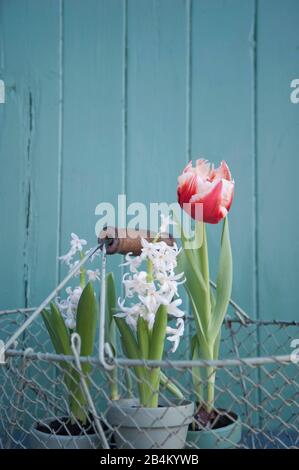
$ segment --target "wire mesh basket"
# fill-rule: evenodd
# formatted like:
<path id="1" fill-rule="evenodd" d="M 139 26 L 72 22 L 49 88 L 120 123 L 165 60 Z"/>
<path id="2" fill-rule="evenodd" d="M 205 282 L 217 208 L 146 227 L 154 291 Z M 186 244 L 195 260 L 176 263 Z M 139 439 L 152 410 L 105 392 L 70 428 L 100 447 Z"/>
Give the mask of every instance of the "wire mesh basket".
<path id="1" fill-rule="evenodd" d="M 104 327 L 103 301 L 102 295 L 99 322 L 99 336 L 96 356 L 87 358 L 79 356 L 74 345 L 74 356 L 64 356 L 55 354 L 39 313 L 56 295 L 80 267 L 92 254 L 93 249 L 37 309 L 19 309 L 0 312 L 0 325 L 1 337 L 5 344 L 5 360 L 0 369 L 1 392 L 0 397 L 0 448 L 37 448 L 69 447 L 114 448 L 121 442 L 125 448 L 137 448 L 139 443 L 122 435 L 122 404 L 127 400 L 132 401 L 136 395 L 136 378 L 132 367 L 140 362 L 120 357 L 107 359 L 103 335 Z M 237 416 L 241 424 L 242 438 L 236 443 L 233 438 L 234 428 L 224 434 L 217 432 L 217 426 L 209 430 L 214 437 L 214 446 L 222 448 L 299 448 L 298 397 L 298 363 L 292 359 L 290 346 L 293 339 L 299 337 L 299 322 L 271 321 L 255 321 L 250 319 L 232 300 L 229 311 L 223 326 L 220 355 L 226 359 L 214 361 L 191 361 L 187 338 L 181 344 L 174 358 L 166 352 L 164 359 L 157 364 L 153 361 L 141 361 L 142 365 L 150 369 L 160 366 L 170 382 L 180 389 L 183 399 L 194 401 L 192 378 L 193 368 L 211 365 L 217 369 L 215 399 L 219 413 L 225 417 Z M 66 387 L 63 378 L 66 361 L 73 365 L 80 377 L 82 389 L 86 395 L 91 419 L 88 426 L 80 429 L 80 440 L 65 425 L 65 418 L 69 413 Z M 160 395 L 166 407 L 173 401 L 169 388 L 165 383 L 161 387 Z M 120 400 L 111 402 L 109 389 L 112 381 L 117 382 Z M 119 425 L 111 425 L 108 415 L 112 405 L 119 411 Z M 57 439 L 48 423 L 55 421 L 65 439 Z M 161 440 L 156 443 L 154 435 L 149 432 L 147 437 L 151 448 L 161 448 Z M 88 383 L 80 365 L 87 361 L 91 366 Z M 181 448 L 198 448 L 198 443 L 188 440 L 181 443 Z M 36 431 L 36 423 L 48 431 L 42 440 Z M 192 318 L 187 316 L 187 336 L 193 334 Z M 164 421 L 159 416 L 155 425 L 163 432 Z M 103 253 L 102 278 L 105 279 L 106 257 Z M 169 448 L 167 440 L 172 431 L 165 434 L 164 448 Z M 81 423 L 72 423 L 78 427 Z"/>

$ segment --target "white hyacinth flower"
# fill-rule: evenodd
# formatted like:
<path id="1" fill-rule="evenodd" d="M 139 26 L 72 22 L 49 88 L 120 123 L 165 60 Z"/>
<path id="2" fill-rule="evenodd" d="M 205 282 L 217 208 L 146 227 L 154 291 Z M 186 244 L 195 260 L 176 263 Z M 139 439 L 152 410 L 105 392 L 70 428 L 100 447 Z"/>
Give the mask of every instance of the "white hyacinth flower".
<path id="1" fill-rule="evenodd" d="M 71 234 L 71 239 L 70 243 L 71 247 L 69 251 L 64 255 L 60 256 L 58 259 L 66 264 L 70 267 L 70 269 L 74 267 L 76 263 L 80 262 L 78 261 L 74 261 L 76 262 L 72 263 L 73 256 L 74 257 L 78 251 L 81 252 L 83 248 L 83 246 L 87 244 L 86 240 L 82 239 L 81 239 L 74 233 Z"/>
<path id="2" fill-rule="evenodd" d="M 133 254 L 131 252 L 125 255 L 126 262 L 119 265 L 122 266 L 129 266 L 130 270 L 132 273 L 136 273 L 138 269 L 142 262 L 142 260 L 139 256 L 135 257 L 131 255 Z"/>
<path id="3" fill-rule="evenodd" d="M 141 255 L 141 259 L 143 260 L 147 258 L 150 260 L 153 260 L 154 256 L 157 255 L 157 251 L 159 248 L 159 243 L 153 243 L 149 242 L 145 239 L 141 238 L 142 251 Z"/>
<path id="4" fill-rule="evenodd" d="M 129 266 L 130 272 L 124 274 L 122 281 L 125 293 L 125 299 L 118 301 L 120 312 L 114 316 L 124 318 L 127 324 L 136 331 L 138 318 L 141 317 L 147 322 L 150 332 L 154 325 L 157 312 L 161 305 L 166 305 L 168 315 L 177 318 L 177 328 L 167 328 L 168 339 L 173 342 L 172 351 L 176 350 L 184 330 L 184 323 L 183 319 L 184 313 L 179 307 L 182 302 L 180 298 L 173 299 L 178 296 L 178 285 L 184 282 L 184 273 L 179 274 L 175 273 L 179 251 L 177 245 L 169 246 L 163 241 L 148 242 L 146 239 L 141 239 L 142 249 L 141 255 L 134 258 L 131 253 L 126 255 L 126 261 L 122 266 Z M 172 223 L 170 219 L 162 217 L 162 223 L 161 230 L 166 231 L 168 226 Z M 136 303 L 128 307 L 125 304 L 126 300 L 136 298 Z M 147 271 L 139 269 L 143 262 L 147 262 Z"/>
<path id="5" fill-rule="evenodd" d="M 73 329 L 76 327 L 76 317 L 78 305 L 82 292 L 82 288 L 79 286 L 73 289 L 70 287 L 65 288 L 68 295 L 67 299 L 62 300 L 56 299 L 56 303 L 64 319 L 65 323 L 68 328 Z"/>
<path id="6" fill-rule="evenodd" d="M 175 317 L 180 318 L 184 316 L 184 312 L 177 307 L 182 304 L 182 300 L 180 299 L 176 299 L 168 305 L 167 306 L 167 312 L 171 315 Z"/>
<path id="7" fill-rule="evenodd" d="M 137 325 L 137 320 L 139 316 L 142 311 L 141 304 L 136 304 L 131 307 L 126 307 L 124 306 L 125 300 L 121 301 L 122 300 L 118 299 L 118 304 L 121 311 L 114 316 L 121 318 L 125 318 L 127 324 L 133 327 L 133 329 L 136 329 Z"/>
<path id="8" fill-rule="evenodd" d="M 75 254 L 75 253 L 72 249 L 67 253 L 57 258 L 61 261 L 67 265 L 71 268 L 72 268 L 72 261 L 73 257 Z"/>
<path id="9" fill-rule="evenodd" d="M 143 305 L 147 308 L 148 311 L 152 313 L 156 313 L 157 309 L 158 309 L 159 305 L 164 303 L 163 300 L 165 300 L 161 297 L 160 293 L 153 288 L 149 289 L 148 288 L 147 294 L 142 296 L 143 295 L 138 296 Z"/>
<path id="10" fill-rule="evenodd" d="M 158 272 L 162 272 L 173 273 L 177 265 L 176 259 L 179 252 L 175 243 L 172 248 L 163 241 L 157 244 L 159 249 L 156 249 L 152 257 L 152 261 L 154 266 L 154 269 Z"/>
<path id="11" fill-rule="evenodd" d="M 80 276 L 80 283 L 81 285 L 74 288 L 70 287 L 66 287 L 67 298 L 63 300 L 59 298 L 56 299 L 56 303 L 64 319 L 65 323 L 68 328 L 73 329 L 76 327 L 76 320 L 78 304 L 85 285 L 85 276 L 90 281 L 94 282 L 100 280 L 100 270 L 98 269 L 93 270 L 89 269 L 88 270 L 83 266 L 81 266 L 74 276 Z M 70 271 L 77 267 L 82 257 L 90 252 L 91 250 L 83 251 L 83 247 L 88 244 L 85 239 L 81 239 L 77 234 L 71 232 L 70 248 L 68 252 L 64 255 L 57 258 L 68 265 Z M 90 261 L 93 261 L 94 258 L 100 255 L 99 250 L 91 256 Z"/>
<path id="12" fill-rule="evenodd" d="M 147 290 L 152 287 L 152 284 L 147 282 L 147 273 L 144 271 L 139 271 L 141 272 L 134 274 L 132 277 L 129 273 L 125 273 L 123 277 L 123 284 L 125 288 L 125 294 L 128 298 L 132 297 L 136 294 L 138 295 L 142 295 L 146 294 Z"/>
<path id="13" fill-rule="evenodd" d="M 73 311 L 72 310 L 68 310 L 66 314 L 64 319 L 66 324 L 67 328 L 72 329 L 72 330 L 76 328 L 76 317 Z"/>
<path id="14" fill-rule="evenodd" d="M 80 239 L 75 233 L 71 233 L 71 243 L 70 241 L 71 247 L 74 251 L 75 252 L 80 251 L 80 253 L 83 249 L 83 245 L 84 247 L 87 243 L 87 241 L 83 239 Z"/>
<path id="15" fill-rule="evenodd" d="M 160 293 L 165 295 L 168 296 L 168 294 L 171 298 L 175 295 L 177 295 L 178 287 L 178 285 L 182 284 L 186 281 L 181 279 L 185 275 L 182 273 L 176 275 L 174 274 L 170 274 L 168 275 L 163 272 L 159 272 L 155 275 L 160 284 Z"/>
<path id="16" fill-rule="evenodd" d="M 171 335 L 166 338 L 170 341 L 173 342 L 173 347 L 172 345 L 171 351 L 174 352 L 177 350 L 180 340 L 180 339 L 183 335 L 184 331 L 184 321 L 182 318 L 178 318 L 176 324 L 177 328 L 173 328 L 168 326 L 166 330 L 166 334 L 170 334 Z"/>
<path id="17" fill-rule="evenodd" d="M 87 270 L 87 274 L 89 281 L 93 282 L 100 281 L 100 270 L 98 269 L 94 270 Z"/>
<path id="18" fill-rule="evenodd" d="M 67 287 L 66 290 L 67 294 L 69 294 L 68 300 L 73 308 L 76 309 L 78 305 L 82 292 L 82 287 L 80 286 L 78 286 L 73 289 L 71 287 Z"/>

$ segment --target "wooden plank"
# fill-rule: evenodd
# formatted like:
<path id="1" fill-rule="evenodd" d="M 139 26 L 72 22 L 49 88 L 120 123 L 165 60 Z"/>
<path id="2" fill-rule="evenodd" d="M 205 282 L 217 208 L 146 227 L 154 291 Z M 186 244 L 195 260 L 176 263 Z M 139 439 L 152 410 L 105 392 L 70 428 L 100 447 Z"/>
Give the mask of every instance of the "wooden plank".
<path id="1" fill-rule="evenodd" d="M 191 154 L 194 160 L 198 156 L 204 157 L 218 165 L 221 160 L 226 160 L 230 167 L 235 181 L 235 196 L 229 217 L 234 266 L 233 297 L 253 319 L 256 315 L 255 302 L 255 270 L 254 255 L 255 251 L 254 202 L 254 127 L 253 114 L 254 92 L 254 54 L 253 41 L 255 18 L 254 1 L 248 0 L 240 2 L 236 0 L 217 1 L 198 0 L 192 2 L 191 69 Z M 216 394 L 218 405 L 244 415 L 247 407 L 237 405 L 239 400 L 234 400 L 230 393 L 241 398 L 244 394 L 240 379 L 240 371 L 235 368 L 229 371 L 219 371 L 217 375 L 220 389 Z M 216 278 L 222 224 L 208 227 L 209 253 L 212 279 Z M 239 352 L 242 357 L 257 354 L 256 333 L 250 339 L 244 340 L 239 345 Z M 227 331 L 222 333 L 226 341 L 220 352 L 220 358 L 237 356 L 229 335 Z M 250 384 L 250 403 L 256 403 L 258 396 Z M 257 376 L 255 372 L 251 372 L 251 379 L 255 380 Z M 247 423 L 249 418 L 244 417 Z"/>
<path id="2" fill-rule="evenodd" d="M 1 172 L 1 209 L 2 213 L 1 244 L 1 307 L 19 307 L 40 302 L 55 284 L 57 207 L 58 137 L 59 87 L 59 2 L 31 0 L 23 2 L 5 0 L 1 2 L 2 74 L 7 84 L 7 101 L 0 109 L 1 117 L 1 159 L 6 172 Z"/>
<path id="3" fill-rule="evenodd" d="M 128 205 L 132 202 L 141 202 L 149 209 L 151 203 L 176 203 L 176 194 L 177 178 L 187 160 L 188 146 L 186 129 L 187 115 L 187 97 L 186 93 L 188 56 L 188 30 L 186 2 L 175 0 L 136 0 L 128 0 L 128 61 L 127 66 L 128 82 L 127 143 L 127 191 Z M 171 358 L 188 356 L 186 341 L 182 343 L 175 355 L 171 354 Z M 150 228 L 149 210 L 146 226 Z M 183 308 L 187 309 L 186 298 Z M 154 231 L 158 226 L 151 225 Z"/>
<path id="4" fill-rule="evenodd" d="M 299 169 L 298 150 L 299 106 L 290 102 L 291 91 L 290 84 L 293 79 L 298 77 L 298 47 L 299 35 L 298 26 L 299 4 L 296 0 L 288 0 L 284 2 L 264 0 L 258 4 L 258 27 L 257 32 L 258 44 L 257 67 L 257 163 L 258 237 L 258 273 L 259 315 L 261 319 L 290 320 L 298 320 L 297 288 L 299 275 L 298 264 L 299 249 L 297 207 L 297 176 Z M 296 390 L 292 384 L 296 373 L 295 366 L 281 368 L 284 376 L 278 375 L 276 366 L 262 371 L 260 379 L 273 398 L 262 395 L 263 417 L 264 426 L 276 429 L 281 433 L 297 426 L 294 407 L 286 404 L 286 399 L 294 404 Z M 273 327 L 261 329 L 260 338 L 260 354 L 289 354 L 292 350 L 290 341 L 298 336 L 295 328 L 281 329 Z M 282 426 L 280 419 L 284 419 L 288 425 Z M 290 378 L 288 384 L 283 376 Z M 272 376 L 267 375 L 272 369 Z"/>
<path id="5" fill-rule="evenodd" d="M 26 192 L 24 188 L 25 147 L 24 142 L 24 129 L 28 124 L 28 112 L 26 121 L 23 115 L 24 84 L 21 82 L 23 74 L 19 74 L 22 66 L 18 60 L 20 41 L 16 33 L 14 41 L 10 36 L 12 31 L 16 32 L 21 22 L 22 12 L 16 11 L 16 3 L 6 2 L 1 2 L 1 75 L 6 83 L 6 104 L 0 106 L 0 127 L 1 137 L 0 141 L 1 163 L 5 170 L 1 174 L 0 194 L 1 206 L 1 235 L 0 251 L 2 262 L 2 267 L 0 275 L 1 284 L 1 308 L 23 306 L 25 298 L 24 291 L 24 254 L 26 210 Z"/>
<path id="6" fill-rule="evenodd" d="M 223 159 L 228 162 L 236 182 L 235 196 L 229 217 L 234 261 L 234 284 L 233 293 L 234 297 L 250 315 L 254 315 L 254 276 L 253 253 L 254 248 L 253 213 L 253 177 L 252 110 L 252 84 L 251 39 L 253 23 L 253 2 L 232 0 L 226 1 L 211 1 L 202 0 L 193 2 L 192 29 L 192 86 L 191 90 L 192 108 L 192 126 L 191 130 L 192 142 L 191 152 L 193 157 L 201 155 L 218 164 Z M 209 231 L 211 256 L 219 253 L 219 232 L 212 225 Z M 216 258 L 213 263 L 216 269 Z M 215 268 L 213 275 L 215 279 Z"/>
<path id="7" fill-rule="evenodd" d="M 259 4 L 258 37 L 258 61 L 257 65 L 258 77 L 258 99 L 257 103 L 258 121 L 258 184 L 259 274 L 260 315 L 262 318 L 291 320 L 298 319 L 298 308 L 297 299 L 299 240 L 298 236 L 297 201 L 297 174 L 299 170 L 298 148 L 299 106 L 291 103 L 290 98 L 290 82 L 299 75 L 297 46 L 299 39 L 299 33 L 296 20 L 299 13 L 299 2 L 287 0 L 282 7 L 281 1 L 265 1 Z"/>
<path id="8" fill-rule="evenodd" d="M 184 2 L 170 0 L 159 1 L 129 0 L 128 5 L 128 148 L 127 173 L 128 201 L 135 200 L 146 203 L 167 201 L 171 202 L 176 201 L 176 191 L 177 177 L 186 160 L 186 38 L 186 10 Z"/>
<path id="9" fill-rule="evenodd" d="M 62 253 L 66 248 L 72 230 L 87 239 L 91 246 L 96 243 L 95 224 L 99 217 L 95 217 L 95 209 L 98 203 L 106 201 L 116 205 L 118 193 L 122 193 L 123 187 L 122 176 L 124 172 L 122 139 L 123 127 L 122 102 L 123 46 L 123 4 L 117 0 L 107 1 L 90 0 L 86 1 L 65 1 L 64 98 L 62 188 L 61 239 L 60 246 Z"/>
<path id="10" fill-rule="evenodd" d="M 65 253 L 68 248 L 70 233 L 74 232 L 88 241 L 90 247 L 96 245 L 95 224 L 102 216 L 95 216 L 95 207 L 102 202 L 109 202 L 117 209 L 117 196 L 124 192 L 124 148 L 123 144 L 124 134 L 124 93 L 123 86 L 125 49 L 124 36 L 124 3 L 117 0 L 89 0 L 83 2 L 79 0 L 66 0 L 64 4 L 64 26 L 65 30 L 64 43 L 64 103 L 63 126 L 62 179 L 62 197 L 60 235 L 60 252 Z M 107 259 L 107 271 L 114 271 L 117 282 L 118 296 L 120 293 L 121 257 L 117 255 Z M 96 384 L 107 383 L 107 377 L 97 370 Z M 90 268 L 100 267 L 96 260 Z M 61 269 L 60 276 L 64 275 L 67 269 Z M 102 393 L 100 399 L 104 398 Z"/>
<path id="11" fill-rule="evenodd" d="M 43 300 L 56 284 L 56 277 L 58 193 L 59 106 L 60 56 L 60 2 L 31 0 L 20 2 L 15 0 L 9 1 L 3 0 L 0 5 L 1 9 L 1 73 L 7 85 L 6 103 L 0 107 L 0 141 L 1 163 L 5 171 L 1 171 L 0 179 L 1 231 L 0 255 L 2 259 L 0 277 L 0 296 L 1 308 L 13 308 L 36 305 Z M 47 337 L 41 327 L 42 322 L 39 318 L 22 336 L 23 346 L 31 346 L 37 351 L 44 351 Z M 26 400 L 23 418 L 25 427 L 32 425 L 32 413 L 37 420 L 40 410 L 35 410 Z M 45 377 L 43 372 L 38 375 L 35 371 L 34 377 L 41 389 L 45 386 Z M 14 387 L 11 391 L 11 404 L 16 399 Z M 15 415 L 19 423 L 22 412 Z M 11 332 L 15 331 L 17 325 L 12 325 Z M 23 319 L 18 317 L 19 325 Z M 48 371 L 50 377 L 54 371 Z M 15 387 L 19 386 L 16 380 Z"/>

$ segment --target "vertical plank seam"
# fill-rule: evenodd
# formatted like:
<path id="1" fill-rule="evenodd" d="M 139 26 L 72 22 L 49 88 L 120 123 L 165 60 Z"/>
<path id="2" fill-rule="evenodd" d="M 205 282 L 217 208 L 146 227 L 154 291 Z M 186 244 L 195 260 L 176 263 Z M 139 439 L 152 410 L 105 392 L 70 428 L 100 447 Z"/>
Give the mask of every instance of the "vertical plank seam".
<path id="1" fill-rule="evenodd" d="M 122 63 L 123 70 L 122 77 L 122 170 L 121 168 L 122 173 L 121 190 L 122 194 L 127 195 L 127 132 L 128 122 L 127 118 L 128 108 L 128 0 L 123 0 L 123 33 L 122 40 L 123 44 Z M 121 278 L 123 278 L 125 270 L 124 266 L 121 266 Z M 123 291 L 123 286 L 121 283 L 121 288 Z"/>
<path id="2" fill-rule="evenodd" d="M 123 9 L 123 72 L 122 95 L 122 159 L 122 190 L 123 194 L 126 194 L 127 186 L 127 116 L 128 82 L 128 39 L 128 1 L 124 0 Z"/>
<path id="3" fill-rule="evenodd" d="M 258 104 L 257 99 L 257 28 L 258 15 L 257 8 L 257 0 L 254 0 L 254 28 L 253 37 L 254 43 L 253 74 L 253 81 L 254 79 L 253 88 L 253 124 L 254 166 L 254 237 L 255 241 L 254 244 L 255 250 L 254 254 L 255 258 L 254 265 L 255 263 L 255 311 L 257 320 L 260 320 L 259 301 L 259 244 L 258 221 L 259 210 L 258 201 L 258 149 L 257 145 L 258 127 L 258 119 L 257 108 Z M 257 346 L 260 347 L 260 342 Z"/>
<path id="4" fill-rule="evenodd" d="M 192 87 L 192 0 L 186 0 L 186 163 L 191 160 L 192 134 L 191 125 Z M 188 338 L 190 338 L 192 331 L 191 322 L 187 322 L 188 328 L 187 327 Z M 188 296 L 186 296 L 186 309 L 190 315 L 190 302 Z M 185 355 L 188 356 L 185 358 L 189 359 L 189 349 L 187 346 Z"/>
<path id="5" fill-rule="evenodd" d="M 33 94 L 29 85 L 28 96 L 28 109 L 26 105 L 28 127 L 27 130 L 27 138 L 25 154 L 25 171 L 23 183 L 24 187 L 24 198 L 25 202 L 24 215 L 25 229 L 23 250 L 24 266 L 23 276 L 24 294 L 24 305 L 26 309 L 30 303 L 30 279 L 29 256 L 29 248 L 31 235 L 32 221 L 32 165 L 31 158 L 34 121 L 34 113 Z"/>
<path id="6" fill-rule="evenodd" d="M 5 67 L 4 60 L 4 56 L 5 58 L 4 51 L 4 30 L 2 22 L 3 14 L 3 4 L 4 3 L 0 2 L 0 70 L 1 76 L 4 72 Z"/>
<path id="7" fill-rule="evenodd" d="M 59 0 L 59 87 L 58 126 L 58 172 L 57 176 L 58 180 L 57 209 L 57 224 L 56 247 L 56 285 L 58 284 L 61 274 L 61 268 L 57 258 L 61 253 L 61 237 L 62 215 L 62 204 L 63 188 L 62 184 L 63 166 L 63 134 L 64 98 L 64 0 Z"/>
<path id="8" fill-rule="evenodd" d="M 186 164 L 191 158 L 191 142 L 192 138 L 191 121 L 191 112 L 192 100 L 191 102 L 192 94 L 192 76 L 191 72 L 192 66 L 192 0 L 186 0 L 186 32 L 187 36 L 186 47 L 186 58 L 187 56 L 186 65 Z"/>
<path id="9" fill-rule="evenodd" d="M 253 218 L 254 222 L 254 257 L 255 283 L 255 308 L 256 318 L 259 319 L 259 299 L 258 270 L 258 201 L 258 170 L 257 147 L 257 0 L 254 0 L 254 12 L 252 40 L 252 44 L 253 56 L 252 60 L 253 98 L 253 148 L 253 180 L 254 186 L 253 190 L 254 198 L 254 214 Z"/>
<path id="10" fill-rule="evenodd" d="M 254 309 L 256 321 L 260 319 L 259 302 L 259 258 L 258 207 L 258 149 L 257 144 L 258 122 L 257 108 L 258 104 L 257 99 L 257 34 L 258 8 L 258 0 L 253 0 L 253 20 L 251 37 L 252 59 L 252 120 L 253 170 L 253 218 L 254 240 L 253 244 L 254 272 Z M 258 325 L 256 334 L 257 344 L 257 356 L 261 356 L 260 340 L 261 342 L 259 327 Z M 257 389 L 257 398 L 259 406 L 261 406 L 262 396 L 260 388 Z M 261 383 L 261 369 L 258 367 L 257 374 L 258 383 Z M 259 428 L 262 424 L 262 419 L 260 415 L 258 416 Z"/>

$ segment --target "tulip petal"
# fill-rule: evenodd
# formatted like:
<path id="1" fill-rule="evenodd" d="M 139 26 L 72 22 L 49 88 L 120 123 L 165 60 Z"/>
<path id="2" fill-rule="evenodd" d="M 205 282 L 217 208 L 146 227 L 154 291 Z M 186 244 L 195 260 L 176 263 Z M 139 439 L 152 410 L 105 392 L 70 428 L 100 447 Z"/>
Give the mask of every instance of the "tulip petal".
<path id="1" fill-rule="evenodd" d="M 222 200 L 222 205 L 229 211 L 233 199 L 234 193 L 234 182 L 223 179 Z"/>
<path id="2" fill-rule="evenodd" d="M 203 197 L 193 196 L 192 201 L 192 217 L 195 218 L 196 216 L 195 208 L 197 203 L 203 203 L 203 221 L 208 223 L 215 224 L 219 222 L 222 218 L 226 216 L 227 211 L 222 205 L 222 195 L 223 181 L 220 179 L 210 192 Z M 225 209 L 225 211 L 222 210 Z"/>
<path id="3" fill-rule="evenodd" d="M 207 160 L 203 159 L 198 159 L 196 162 L 196 168 L 195 166 L 196 174 L 199 176 L 204 179 L 206 179 L 209 177 L 211 169 L 210 163 Z"/>
<path id="4" fill-rule="evenodd" d="M 222 161 L 219 167 L 215 169 L 206 159 L 198 159 L 194 168 L 192 165 L 192 161 L 184 168 L 183 173 L 179 176 L 178 181 L 177 195 L 179 204 L 193 219 L 202 220 L 205 222 L 215 224 L 226 216 L 230 208 L 234 194 L 234 185 L 229 168 L 225 161 Z M 202 206 L 198 206 L 200 203 Z"/>
<path id="5" fill-rule="evenodd" d="M 185 203 L 189 203 L 190 200 L 193 195 L 197 193 L 197 180 L 195 175 L 193 174 L 184 174 L 179 177 L 179 185 L 177 190 L 178 200 L 178 201 L 181 206 Z"/>
<path id="6" fill-rule="evenodd" d="M 184 169 L 183 172 L 184 173 L 191 171 L 191 173 L 193 169 L 192 166 L 192 160 L 190 161 L 189 162 Z"/>
<path id="7" fill-rule="evenodd" d="M 227 164 L 225 161 L 222 161 L 219 167 L 215 169 L 212 170 L 210 176 L 211 180 L 218 179 L 222 179 L 220 178 L 230 181 L 232 181 L 231 173 Z"/>

